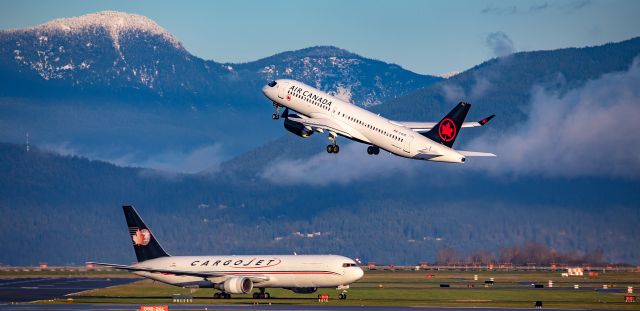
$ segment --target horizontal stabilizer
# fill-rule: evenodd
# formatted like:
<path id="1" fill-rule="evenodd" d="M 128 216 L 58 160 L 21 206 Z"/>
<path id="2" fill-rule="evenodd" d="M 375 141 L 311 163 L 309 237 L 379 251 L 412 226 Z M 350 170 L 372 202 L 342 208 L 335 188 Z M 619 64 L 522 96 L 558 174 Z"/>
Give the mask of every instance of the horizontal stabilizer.
<path id="1" fill-rule="evenodd" d="M 455 151 L 467 157 L 495 157 L 496 155 L 492 153 L 469 151 L 468 151 L 457 150 Z"/>
<path id="2" fill-rule="evenodd" d="M 415 131 L 421 133 L 426 132 L 432 129 L 437 123 L 435 122 L 416 122 L 394 121 L 389 121 L 393 124 L 402 126 L 410 128 Z M 494 114 L 490 116 L 483 119 L 479 121 L 465 122 L 462 123 L 461 128 L 481 127 L 488 123 L 492 119 L 496 116 Z"/>

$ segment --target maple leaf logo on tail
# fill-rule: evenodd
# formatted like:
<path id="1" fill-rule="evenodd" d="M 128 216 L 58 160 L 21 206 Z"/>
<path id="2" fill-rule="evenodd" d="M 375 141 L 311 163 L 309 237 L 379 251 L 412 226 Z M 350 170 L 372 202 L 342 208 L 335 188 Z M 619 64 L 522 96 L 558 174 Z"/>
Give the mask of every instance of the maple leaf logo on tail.
<path id="1" fill-rule="evenodd" d="M 445 118 L 441 123 L 438 130 L 439 135 L 442 140 L 446 142 L 452 141 L 456 136 L 457 129 L 455 124 L 451 119 L 447 118 Z"/>
<path id="2" fill-rule="evenodd" d="M 134 243 L 134 245 L 139 246 L 144 246 L 148 244 L 151 238 L 151 233 L 146 229 L 141 229 L 143 230 L 138 229 L 132 237 L 132 239 Z"/>

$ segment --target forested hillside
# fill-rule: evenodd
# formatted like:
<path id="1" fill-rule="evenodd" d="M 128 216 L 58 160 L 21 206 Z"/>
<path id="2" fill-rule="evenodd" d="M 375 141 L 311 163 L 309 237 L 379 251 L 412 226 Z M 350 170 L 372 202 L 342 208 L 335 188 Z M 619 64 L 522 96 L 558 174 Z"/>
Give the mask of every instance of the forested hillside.
<path id="1" fill-rule="evenodd" d="M 462 177 L 441 168 L 418 168 L 418 177 L 410 179 L 390 176 L 347 185 L 337 184 L 322 186 L 275 184 L 264 178 L 232 178 L 233 172 L 215 175 L 172 175 L 144 169 L 117 167 L 111 164 L 75 157 L 65 157 L 34 149 L 27 153 L 22 145 L 0 144 L 0 214 L 4 217 L 0 231 L 0 262 L 6 264 L 35 264 L 43 260 L 53 264 L 80 263 L 90 260 L 129 262 L 134 258 L 120 205 L 134 204 L 169 251 L 174 254 L 325 253 L 335 253 L 383 263 L 412 264 L 421 261 L 435 261 L 438 250 L 445 246 L 456 248 L 462 257 L 477 251 L 494 252 L 497 258 L 502 247 L 536 241 L 561 251 L 590 252 L 602 249 L 605 260 L 635 262 L 639 255 L 637 248 L 629 247 L 640 233 L 637 224 L 640 214 L 636 204 L 640 199 L 635 182 L 612 182 L 607 179 L 578 179 L 571 182 L 533 178 L 501 181 L 478 174 Z"/>

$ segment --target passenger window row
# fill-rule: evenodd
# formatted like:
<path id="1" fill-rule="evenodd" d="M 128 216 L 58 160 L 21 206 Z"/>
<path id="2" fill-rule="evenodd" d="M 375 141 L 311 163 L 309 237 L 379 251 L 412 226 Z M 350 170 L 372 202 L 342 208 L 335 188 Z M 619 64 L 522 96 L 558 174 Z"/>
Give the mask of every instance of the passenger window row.
<path id="1" fill-rule="evenodd" d="M 296 93 L 292 93 L 291 91 L 288 91 L 288 94 L 298 98 L 306 101 L 310 103 L 320 107 L 328 111 L 330 110 L 330 107 L 321 103 L 322 102 L 312 100 L 307 97 L 302 96 Z"/>
<path id="2" fill-rule="evenodd" d="M 342 113 L 341 116 L 346 119 L 360 125 L 362 125 L 368 128 L 378 132 L 386 136 L 394 139 L 398 141 L 403 142 L 403 139 L 395 135 L 390 134 L 383 130 L 374 126 L 365 123 L 357 119 L 347 115 L 344 113 Z"/>
<path id="3" fill-rule="evenodd" d="M 341 116 L 346 119 L 355 123 L 366 127 L 370 129 L 378 132 L 386 136 L 403 143 L 404 139 L 386 132 L 386 131 L 371 125 L 365 123 L 359 120 L 342 113 Z M 288 91 L 288 94 L 311 103 L 324 109 L 328 111 L 331 109 L 329 107 L 317 101 L 312 100 L 307 97 L 302 96 L 296 93 L 292 93 L 291 91 Z"/>

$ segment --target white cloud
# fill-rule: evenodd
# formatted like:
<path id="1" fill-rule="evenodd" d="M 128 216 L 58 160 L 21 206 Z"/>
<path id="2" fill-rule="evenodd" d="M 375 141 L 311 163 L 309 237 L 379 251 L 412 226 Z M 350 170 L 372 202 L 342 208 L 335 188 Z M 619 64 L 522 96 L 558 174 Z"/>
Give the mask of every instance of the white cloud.
<path id="1" fill-rule="evenodd" d="M 446 84 L 442 84 L 441 89 L 446 101 L 451 103 L 458 102 L 462 100 L 466 97 L 464 89 L 460 86 L 456 84 L 444 83 Z"/>
<path id="2" fill-rule="evenodd" d="M 482 76 L 475 74 L 473 75 L 474 83 L 468 93 L 463 89 L 460 85 L 452 83 L 443 83 L 441 86 L 441 90 L 444 97 L 447 102 L 452 103 L 457 103 L 461 101 L 475 101 L 482 98 L 487 92 L 492 89 L 493 85 L 490 80 L 488 76 Z"/>
<path id="3" fill-rule="evenodd" d="M 640 65 L 637 58 L 628 71 L 608 74 L 587 83 L 581 87 L 562 94 L 558 94 L 539 87 L 534 88 L 528 122 L 509 132 L 495 137 L 485 135 L 471 143 L 469 149 L 492 150 L 499 155 L 494 161 L 483 161 L 482 166 L 496 173 L 535 174 L 570 177 L 587 176 L 640 177 L 640 79 Z"/>
<path id="4" fill-rule="evenodd" d="M 220 164 L 224 159 L 222 146 L 219 144 L 215 144 L 194 149 L 186 152 L 178 151 L 170 151 L 149 157 L 137 164 L 137 166 L 167 171 L 173 171 L 185 173 L 196 173 L 204 171 L 214 171 L 218 169 Z"/>
<path id="5" fill-rule="evenodd" d="M 487 45 L 491 50 L 494 56 L 499 57 L 506 56 L 512 54 L 515 50 L 513 42 L 504 32 L 494 32 L 487 35 L 486 42 Z"/>
<path id="6" fill-rule="evenodd" d="M 374 156 L 366 154 L 366 145 L 358 143 L 341 144 L 340 154 L 330 154 L 323 152 L 309 158 L 278 160 L 266 168 L 260 176 L 276 184 L 305 184 L 321 186 L 332 184 L 348 184 L 357 180 L 372 180 L 393 174 L 408 174 L 417 166 L 424 165 L 425 162 L 402 158 L 388 153 L 382 150 L 379 155 Z"/>
<path id="7" fill-rule="evenodd" d="M 43 145 L 43 149 L 51 150 L 62 155 L 70 155 L 86 157 L 90 159 L 103 161 L 124 167 L 140 167 L 163 171 L 166 173 L 186 173 L 213 172 L 219 169 L 219 166 L 226 158 L 221 144 L 216 144 L 199 147 L 188 151 L 181 151 L 171 150 L 159 153 L 143 154 L 139 152 L 132 152 L 121 154 L 114 153 L 113 151 L 100 151 L 92 150 L 86 151 L 73 147 L 71 143 L 67 142 L 57 144 L 51 144 Z M 145 174 L 150 174 L 150 172 L 145 172 Z"/>

